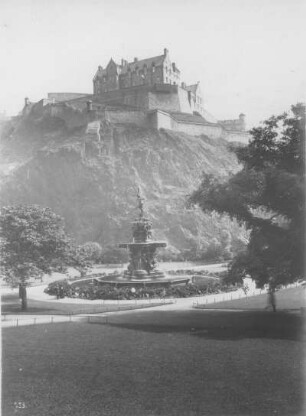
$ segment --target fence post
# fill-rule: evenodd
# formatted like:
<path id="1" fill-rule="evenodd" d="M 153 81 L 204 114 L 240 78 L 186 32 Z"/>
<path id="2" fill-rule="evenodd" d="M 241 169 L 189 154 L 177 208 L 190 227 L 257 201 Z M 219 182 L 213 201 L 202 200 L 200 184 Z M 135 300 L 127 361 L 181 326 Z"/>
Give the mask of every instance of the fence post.
<path id="1" fill-rule="evenodd" d="M 36 322 L 36 318 L 33 318 L 33 323 L 35 326 Z"/>
<path id="2" fill-rule="evenodd" d="M 18 319 L 17 317 L 16 323 L 16 327 L 20 326 L 19 325 Z"/>
<path id="3" fill-rule="evenodd" d="M 53 323 L 53 316 L 51 316 L 51 323 Z"/>

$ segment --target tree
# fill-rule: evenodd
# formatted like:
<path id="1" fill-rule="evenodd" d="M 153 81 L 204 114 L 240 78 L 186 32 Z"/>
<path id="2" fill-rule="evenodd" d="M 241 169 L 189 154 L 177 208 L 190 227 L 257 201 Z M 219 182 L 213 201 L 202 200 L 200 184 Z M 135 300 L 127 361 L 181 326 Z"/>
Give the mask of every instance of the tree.
<path id="1" fill-rule="evenodd" d="M 228 230 L 222 230 L 220 238 L 220 242 L 222 247 L 222 254 L 224 259 L 227 260 L 231 258 L 232 258 L 232 239 L 231 235 Z"/>
<path id="2" fill-rule="evenodd" d="M 87 242 L 81 246 L 81 250 L 83 251 L 85 258 L 86 258 L 90 261 L 94 262 L 98 262 L 100 259 L 102 252 L 102 248 L 100 244 L 96 242 Z"/>
<path id="3" fill-rule="evenodd" d="M 291 114 L 285 113 L 279 116 L 274 116 L 263 122 L 262 126 L 255 128 L 251 131 L 252 139 L 248 146 L 237 148 L 236 154 L 243 167 L 238 173 L 222 181 L 210 175 L 204 176 L 200 187 L 190 196 L 190 203 L 197 204 L 204 210 L 214 210 L 220 213 L 226 213 L 244 223 L 251 231 L 247 250 L 235 257 L 231 264 L 229 276 L 233 280 L 241 279 L 245 274 L 249 274 L 256 282 L 259 288 L 268 283 L 271 290 L 275 290 L 277 285 L 293 282 L 303 276 L 305 244 L 304 236 L 305 200 L 305 105 L 297 104 L 291 108 Z"/>
<path id="4" fill-rule="evenodd" d="M 11 285 L 19 284 L 19 292 L 22 302 L 22 309 L 27 310 L 27 295 L 26 291 L 27 281 L 32 277 L 39 277 L 46 273 L 49 274 L 53 271 L 58 271 L 65 272 L 68 266 L 74 267 L 81 271 L 88 266 L 88 264 L 82 252 L 66 234 L 64 228 L 64 222 L 61 217 L 52 212 L 50 208 L 45 208 L 35 205 L 20 205 L 14 206 L 2 207 L 0 214 L 1 248 L 1 263 L 3 278 Z"/>
<path id="5" fill-rule="evenodd" d="M 107 246 L 104 250 L 101 256 L 102 263 L 109 264 L 117 264 L 124 263 L 128 262 L 129 258 L 129 254 L 128 254 L 127 250 L 120 248 L 116 246 Z"/>

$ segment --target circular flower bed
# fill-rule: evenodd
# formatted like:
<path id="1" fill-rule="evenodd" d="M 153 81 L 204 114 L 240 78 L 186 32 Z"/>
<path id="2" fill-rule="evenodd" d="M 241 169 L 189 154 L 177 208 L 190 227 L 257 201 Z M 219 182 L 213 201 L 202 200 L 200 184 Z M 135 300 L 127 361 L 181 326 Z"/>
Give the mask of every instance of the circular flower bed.
<path id="1" fill-rule="evenodd" d="M 66 280 L 50 283 L 49 285 L 45 290 L 46 294 L 57 296 L 58 299 L 67 297 L 72 298 L 77 298 L 93 300 L 99 299 L 112 300 L 127 300 L 138 299 L 161 298 L 183 298 L 203 295 L 231 291 L 238 288 L 221 284 L 219 281 L 213 282 L 209 282 L 204 287 L 203 285 L 199 286 L 189 283 L 185 285 L 180 285 L 164 287 L 135 287 L 125 286 L 117 287 L 113 285 L 103 284 L 97 282 L 91 281 L 85 284 L 80 285 L 74 284 L 72 285 Z"/>

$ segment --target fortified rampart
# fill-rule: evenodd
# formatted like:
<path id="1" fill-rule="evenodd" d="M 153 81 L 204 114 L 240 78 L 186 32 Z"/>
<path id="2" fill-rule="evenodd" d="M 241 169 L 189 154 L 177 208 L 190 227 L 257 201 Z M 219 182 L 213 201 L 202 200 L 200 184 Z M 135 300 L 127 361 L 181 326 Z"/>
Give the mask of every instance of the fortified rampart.
<path id="1" fill-rule="evenodd" d="M 143 90 L 137 87 L 129 97 L 136 100 L 140 99 L 144 101 L 143 109 L 124 104 L 119 104 L 121 91 L 119 90 L 110 92 L 113 99 L 113 105 L 103 103 L 102 99 L 91 101 L 87 97 L 83 97 L 65 102 L 55 102 L 49 99 L 44 99 L 34 104 L 27 104 L 28 110 L 23 114 L 31 114 L 37 117 L 47 116 L 62 119 L 68 129 L 72 129 L 86 126 L 96 120 L 105 121 L 114 124 L 130 124 L 145 128 L 164 129 L 183 132 L 189 135 L 198 136 L 205 135 L 211 138 L 223 138 L 229 141 L 236 141 L 247 143 L 249 138 L 248 132 L 241 130 L 231 130 L 225 129 L 221 123 L 209 121 L 202 116 L 183 112 L 178 104 L 175 100 L 176 94 L 163 93 L 150 91 L 142 96 Z M 147 97 L 147 101 L 143 100 Z"/>

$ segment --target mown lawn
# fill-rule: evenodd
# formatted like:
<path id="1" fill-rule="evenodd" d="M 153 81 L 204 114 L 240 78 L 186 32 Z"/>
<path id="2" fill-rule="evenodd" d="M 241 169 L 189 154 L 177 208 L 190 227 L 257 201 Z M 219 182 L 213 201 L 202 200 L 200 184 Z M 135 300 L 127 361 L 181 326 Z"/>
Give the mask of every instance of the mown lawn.
<path id="1" fill-rule="evenodd" d="M 305 287 L 299 287 L 287 289 L 284 289 L 277 291 L 275 296 L 276 300 L 276 305 L 278 310 L 297 310 L 302 307 L 306 307 L 306 291 Z M 233 300 L 231 301 L 217 302 L 213 304 L 205 305 L 205 308 L 214 309 L 214 308 L 227 309 L 241 309 L 245 310 L 252 309 L 259 309 L 264 310 L 268 305 L 268 294 L 263 294 L 261 295 L 253 296 L 245 298 Z"/>
<path id="2" fill-rule="evenodd" d="M 3 415 L 50 416 L 175 416 L 230 415 L 241 416 L 302 415 L 303 387 L 302 373 L 304 344 L 302 340 L 303 324 L 301 315 L 289 313 L 255 312 L 225 312 L 194 310 L 188 311 L 152 311 L 146 310 L 110 316 L 111 325 L 77 323 L 41 325 L 3 329 Z"/>

